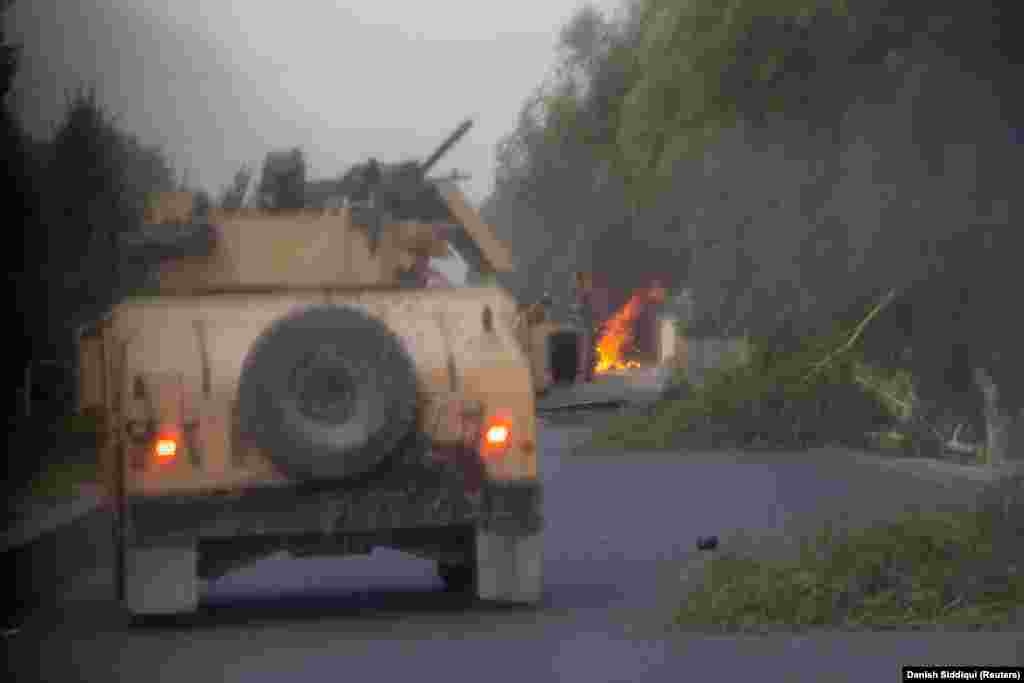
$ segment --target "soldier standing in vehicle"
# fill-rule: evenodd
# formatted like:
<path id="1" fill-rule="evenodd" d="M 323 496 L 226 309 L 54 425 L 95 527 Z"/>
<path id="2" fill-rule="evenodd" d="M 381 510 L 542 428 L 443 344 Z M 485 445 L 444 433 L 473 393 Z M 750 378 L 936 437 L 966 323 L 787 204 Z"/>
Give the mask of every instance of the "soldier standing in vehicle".
<path id="1" fill-rule="evenodd" d="M 594 351 L 597 336 L 596 323 L 592 298 L 592 280 L 590 274 L 581 271 L 576 273 L 574 290 L 575 300 L 573 307 L 573 323 L 581 329 L 580 362 L 578 376 L 584 382 L 592 381 L 595 362 Z"/>

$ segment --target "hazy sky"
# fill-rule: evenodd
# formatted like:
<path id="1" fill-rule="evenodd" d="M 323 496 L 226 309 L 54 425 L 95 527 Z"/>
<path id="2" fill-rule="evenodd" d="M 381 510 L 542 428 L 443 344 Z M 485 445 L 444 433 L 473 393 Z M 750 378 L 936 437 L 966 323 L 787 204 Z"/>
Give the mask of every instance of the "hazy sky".
<path id="1" fill-rule="evenodd" d="M 190 169 L 189 181 L 215 192 L 228 183 L 241 162 L 258 166 L 269 149 L 301 146 L 307 154 L 311 178 L 334 175 L 372 154 L 382 160 L 423 157 L 468 115 L 476 118 L 476 126 L 437 168 L 441 173 L 456 168 L 474 177 L 462 185 L 476 202 L 483 200 L 493 183 L 494 143 L 514 127 L 521 104 L 546 77 L 555 62 L 558 31 L 584 0 L 521 0 L 515 3 L 456 0 L 293 0 L 289 2 L 219 0 L 16 0 L 9 18 L 12 37 L 25 47 L 15 93 L 31 132 L 48 136 L 61 114 L 66 90 L 80 83 L 95 83 L 102 102 L 119 116 L 123 127 L 150 143 L 163 145 L 178 170 Z M 613 0 L 593 3 L 609 10 L 619 5 Z"/>

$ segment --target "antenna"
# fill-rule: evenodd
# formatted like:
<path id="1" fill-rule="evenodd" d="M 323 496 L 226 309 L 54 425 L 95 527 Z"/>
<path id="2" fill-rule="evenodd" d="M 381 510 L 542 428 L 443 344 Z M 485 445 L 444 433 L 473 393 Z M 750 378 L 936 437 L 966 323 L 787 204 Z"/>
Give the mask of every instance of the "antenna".
<path id="1" fill-rule="evenodd" d="M 446 152 L 468 132 L 474 123 L 472 119 L 467 119 L 451 134 L 445 140 L 420 166 L 421 172 L 425 174 Z"/>

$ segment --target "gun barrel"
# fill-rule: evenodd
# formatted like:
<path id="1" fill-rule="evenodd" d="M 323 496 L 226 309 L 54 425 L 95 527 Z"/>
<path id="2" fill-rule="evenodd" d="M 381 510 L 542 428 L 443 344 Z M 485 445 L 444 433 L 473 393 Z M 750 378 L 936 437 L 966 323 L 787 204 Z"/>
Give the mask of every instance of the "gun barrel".
<path id="1" fill-rule="evenodd" d="M 473 125 L 473 119 L 467 119 L 451 134 L 445 140 L 431 156 L 421 164 L 421 170 L 424 174 L 439 161 L 442 156 L 457 142 L 468 132 Z"/>

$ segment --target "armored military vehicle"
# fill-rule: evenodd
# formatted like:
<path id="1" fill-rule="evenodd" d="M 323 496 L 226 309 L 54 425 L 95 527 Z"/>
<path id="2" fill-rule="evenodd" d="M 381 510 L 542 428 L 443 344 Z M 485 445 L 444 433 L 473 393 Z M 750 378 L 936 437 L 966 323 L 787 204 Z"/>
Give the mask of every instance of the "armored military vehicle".
<path id="1" fill-rule="evenodd" d="M 538 396 L 544 395 L 553 385 L 573 383 L 584 378 L 585 374 L 581 364 L 582 346 L 586 341 L 582 328 L 575 320 L 561 321 L 553 316 L 551 295 L 546 292 L 540 301 L 522 308 L 520 315 L 519 330 L 521 344 L 528 356 L 533 374 L 534 387 Z"/>
<path id="2" fill-rule="evenodd" d="M 103 417 L 102 473 L 116 511 L 117 571 L 120 600 L 132 615 L 187 613 L 198 607 L 200 582 L 282 549 L 294 555 L 369 553 L 374 547 L 391 547 L 433 560 L 446 587 L 487 600 L 536 603 L 542 594 L 540 481 L 531 367 L 516 333 L 517 304 L 487 276 L 471 287 L 426 288 L 422 275 L 424 261 L 455 246 L 483 276 L 512 268 L 510 255 L 453 183 L 428 179 L 425 171 L 470 127 L 467 121 L 426 162 L 401 164 L 400 173 L 382 174 L 375 163 L 365 164 L 344 207 L 325 209 L 280 208 L 217 210 L 197 218 L 188 193 L 165 194 L 150 206 L 145 226 L 129 246 L 157 262 L 155 294 L 127 299 L 80 338 L 83 409 Z"/>

